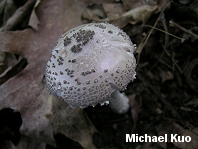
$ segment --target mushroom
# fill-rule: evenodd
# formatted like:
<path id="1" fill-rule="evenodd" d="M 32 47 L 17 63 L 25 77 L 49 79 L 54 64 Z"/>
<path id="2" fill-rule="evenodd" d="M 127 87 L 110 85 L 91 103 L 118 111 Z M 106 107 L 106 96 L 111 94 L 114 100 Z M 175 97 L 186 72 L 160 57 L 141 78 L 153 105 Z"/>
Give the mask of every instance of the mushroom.
<path id="1" fill-rule="evenodd" d="M 88 106 L 96 106 L 98 103 L 102 105 L 111 103 L 109 104 L 116 112 L 121 113 L 125 112 L 129 109 L 128 98 L 124 94 L 119 92 L 127 88 L 128 83 L 135 79 L 136 71 L 135 73 L 136 61 L 133 54 L 135 49 L 133 44 L 127 34 L 113 25 L 106 23 L 91 23 L 82 25 L 68 31 L 60 37 L 52 51 L 52 56 L 47 63 L 46 70 L 46 81 L 47 87 L 50 93 L 63 99 L 72 107 L 77 107 L 84 108 Z"/>

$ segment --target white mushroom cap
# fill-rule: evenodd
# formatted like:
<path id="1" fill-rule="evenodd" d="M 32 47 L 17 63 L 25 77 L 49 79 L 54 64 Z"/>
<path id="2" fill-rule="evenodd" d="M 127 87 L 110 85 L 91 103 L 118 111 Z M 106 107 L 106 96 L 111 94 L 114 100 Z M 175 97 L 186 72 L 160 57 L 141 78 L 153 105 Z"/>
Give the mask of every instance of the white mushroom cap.
<path id="1" fill-rule="evenodd" d="M 90 23 L 75 28 L 63 34 L 52 51 L 52 56 L 49 60 L 46 67 L 46 79 L 47 87 L 52 94 L 62 98 L 72 107 L 79 107 L 83 108 L 89 106 L 94 106 L 99 103 L 101 104 L 108 103 L 110 95 L 116 90 L 124 90 L 129 82 L 134 80 L 136 73 L 135 71 L 136 63 L 133 53 L 135 49 L 133 44 L 128 36 L 120 29 L 110 24 L 106 23 Z"/>

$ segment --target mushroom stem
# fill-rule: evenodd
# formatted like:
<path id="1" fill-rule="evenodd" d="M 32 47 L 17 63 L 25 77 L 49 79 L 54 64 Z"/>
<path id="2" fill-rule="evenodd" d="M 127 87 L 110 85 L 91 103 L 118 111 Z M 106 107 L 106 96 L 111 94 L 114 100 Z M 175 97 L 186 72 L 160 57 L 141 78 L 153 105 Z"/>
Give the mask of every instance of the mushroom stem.
<path id="1" fill-rule="evenodd" d="M 109 100 L 111 109 L 115 112 L 121 114 L 126 113 L 128 111 L 129 107 L 129 100 L 127 96 L 123 93 L 121 93 L 117 90 L 115 91 L 111 94 L 111 95 Z"/>

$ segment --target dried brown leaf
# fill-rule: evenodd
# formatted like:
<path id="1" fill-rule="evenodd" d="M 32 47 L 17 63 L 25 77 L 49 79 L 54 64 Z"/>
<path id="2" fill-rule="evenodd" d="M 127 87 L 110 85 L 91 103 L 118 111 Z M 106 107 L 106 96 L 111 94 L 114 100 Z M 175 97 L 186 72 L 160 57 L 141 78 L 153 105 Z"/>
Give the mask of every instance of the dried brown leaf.
<path id="1" fill-rule="evenodd" d="M 140 112 L 140 105 L 136 100 L 136 96 L 138 95 L 135 94 L 133 94 L 129 96 L 129 102 L 130 104 L 132 117 L 135 122 L 136 122 L 138 117 L 138 113 Z"/>
<path id="2" fill-rule="evenodd" d="M 156 5 L 154 6 L 146 5 L 142 5 L 144 6 L 137 7 L 133 9 L 130 10 L 122 15 L 122 17 L 125 17 L 130 19 L 129 21 L 133 24 L 134 24 L 141 21 L 141 22 L 146 23 L 146 22 L 151 15 L 156 11 L 157 7 Z"/>
<path id="3" fill-rule="evenodd" d="M 168 0 L 151 0 L 147 1 L 143 0 L 122 0 L 123 5 L 123 9 L 126 11 L 130 10 L 131 9 L 135 9 L 133 8 L 139 7 L 143 5 L 149 5 L 153 6 L 158 5 L 158 11 L 156 11 L 156 13 L 161 11 L 162 8 L 166 5 L 167 1 Z"/>
<path id="4" fill-rule="evenodd" d="M 24 22 L 24 18 L 29 15 L 30 15 L 30 13 L 36 1 L 37 0 L 30 0 L 26 2 L 22 7 L 18 8 L 12 16 L 7 20 L 2 28 L 0 28 L 0 32 L 1 31 L 13 30 L 18 24 L 19 26 L 19 24 Z"/>
<path id="5" fill-rule="evenodd" d="M 37 32 L 32 29 L 27 29 L 22 31 L 8 32 L 0 32 L 0 50 L 5 52 L 14 53 L 21 55 L 27 59 L 28 63 L 24 70 L 10 79 L 0 86 L 0 109 L 6 108 L 10 108 L 20 112 L 23 122 L 19 132 L 24 136 L 29 137 L 32 141 L 36 140 L 53 145 L 55 145 L 55 141 L 53 135 L 57 133 L 60 133 L 80 143 L 85 148 L 94 149 L 95 147 L 92 142 L 92 136 L 96 129 L 81 109 L 71 109 L 62 99 L 56 99 L 48 94 L 47 90 L 45 89 L 44 78 L 45 68 L 53 47 L 58 38 L 67 30 L 82 24 L 80 16 L 87 2 L 85 1 L 77 3 L 67 0 L 52 1 L 42 0 L 37 11 L 40 21 L 39 31 Z"/>
<path id="6" fill-rule="evenodd" d="M 193 130 L 188 130 L 183 128 L 177 124 L 175 123 L 165 122 L 161 124 L 157 126 L 156 125 L 156 129 L 157 131 L 159 136 L 164 136 L 166 133 L 168 137 L 168 142 L 170 142 L 170 140 L 171 134 L 175 135 L 176 133 L 178 136 L 182 136 L 184 137 L 189 136 L 191 137 L 191 141 L 189 142 L 184 141 L 184 142 L 175 141 L 171 142 L 176 146 L 183 149 L 197 149 L 198 147 L 198 128 L 194 128 Z M 163 147 L 166 147 L 163 142 L 162 148 Z"/>
<path id="7" fill-rule="evenodd" d="M 121 3 L 105 3 L 103 4 L 102 5 L 104 10 L 106 14 L 109 18 L 113 18 L 117 16 L 119 16 L 123 13 L 123 9 Z"/>
<path id="8" fill-rule="evenodd" d="M 174 76 L 170 71 L 161 71 L 160 75 L 163 83 L 164 82 L 167 80 L 171 80 L 175 77 Z"/>
<path id="9" fill-rule="evenodd" d="M 17 60 L 15 56 L 9 53 L 0 52 L 0 79 L 1 77 L 3 72 L 10 67 L 14 66 L 17 62 Z"/>
<path id="10" fill-rule="evenodd" d="M 23 136 L 21 136 L 20 141 L 17 145 L 18 146 L 13 145 L 10 141 L 6 142 L 6 143 L 3 149 L 45 149 L 46 145 L 46 143 L 41 142 L 37 140 L 33 140 L 30 138 Z"/>
<path id="11" fill-rule="evenodd" d="M 93 12 L 97 10 L 96 9 L 90 10 L 85 13 L 85 11 L 83 12 L 82 17 L 88 19 L 90 21 L 107 22 L 112 22 L 117 26 L 121 28 L 125 26 L 126 24 L 130 22 L 131 24 L 135 24 L 139 22 L 142 22 L 144 25 L 148 19 L 157 9 L 157 5 L 152 6 L 150 5 L 143 5 L 139 7 L 137 7 L 126 12 L 120 15 L 112 16 L 108 16 L 105 18 L 104 19 L 99 17 L 94 17 L 96 16 L 92 14 L 96 14 Z"/>
<path id="12" fill-rule="evenodd" d="M 87 23 L 91 21 L 92 20 L 96 20 L 102 18 L 106 18 L 106 15 L 103 8 L 101 4 L 97 4 L 93 3 L 95 4 L 91 4 L 87 6 L 84 10 L 82 14 L 82 16 L 84 23 Z"/>
<path id="13" fill-rule="evenodd" d="M 33 9 L 31 14 L 30 17 L 28 25 L 32 27 L 34 29 L 38 31 L 38 26 L 40 22 L 35 11 L 35 10 L 38 6 L 41 1 L 40 0 L 36 0 L 38 1 L 35 3 L 34 9 Z"/>
<path id="14" fill-rule="evenodd" d="M 10 65 L 6 65 L 7 63 L 4 65 L 3 64 L 3 68 L 5 66 L 6 69 L 0 74 L 0 85 L 7 81 L 7 80 L 15 75 L 21 71 L 26 65 L 27 61 L 23 58 L 21 56 L 17 59 L 19 60 L 15 60 L 13 57 L 12 59 L 6 58 L 6 61 L 12 62 L 14 64 Z M 11 57 L 15 56 L 11 54 L 10 54 Z M 17 62 L 14 62 L 15 61 Z"/>

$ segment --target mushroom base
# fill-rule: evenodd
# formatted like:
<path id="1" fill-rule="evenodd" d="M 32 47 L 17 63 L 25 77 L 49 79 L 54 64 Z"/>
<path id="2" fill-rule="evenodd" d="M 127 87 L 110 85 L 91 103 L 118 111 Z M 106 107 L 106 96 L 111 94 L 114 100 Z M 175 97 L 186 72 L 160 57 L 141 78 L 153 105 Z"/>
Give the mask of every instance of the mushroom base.
<path id="1" fill-rule="evenodd" d="M 109 100 L 110 106 L 113 111 L 117 113 L 122 114 L 127 112 L 129 108 L 129 100 L 127 96 L 123 93 L 120 93 L 120 92 L 116 90 L 117 91 L 114 91 L 111 95 L 111 96 Z"/>

